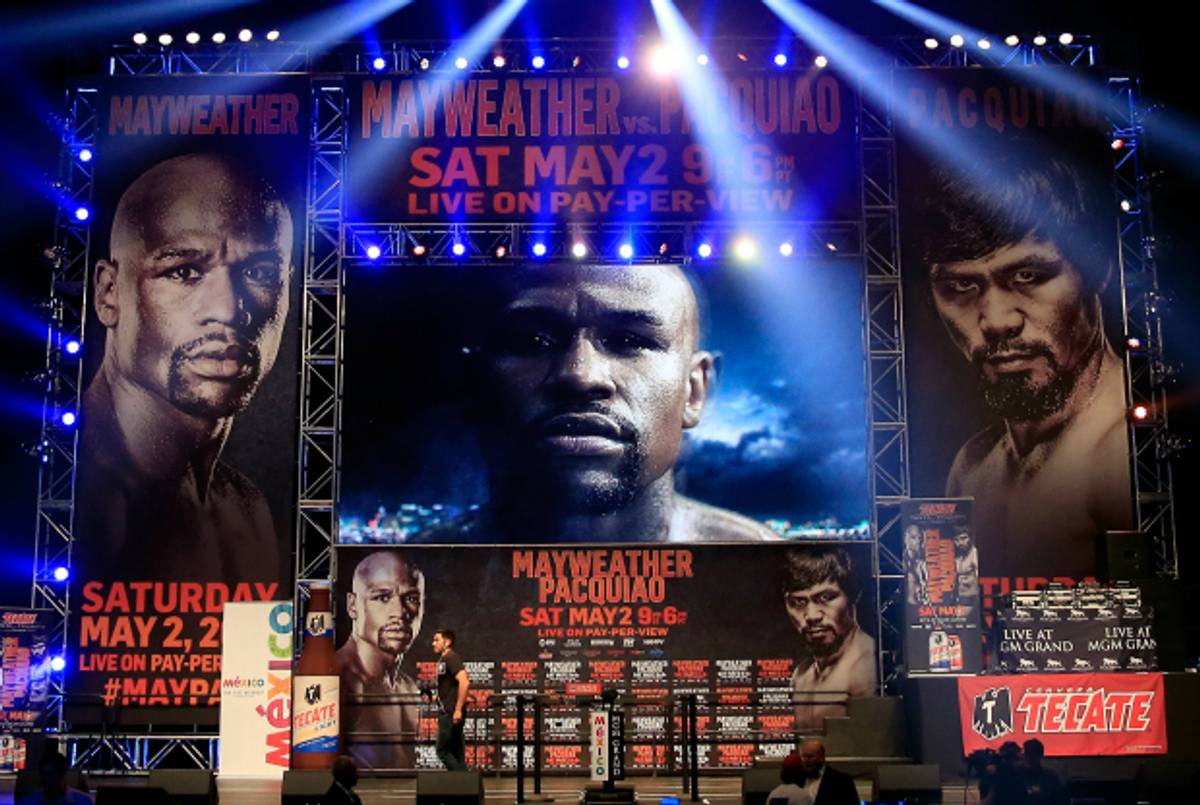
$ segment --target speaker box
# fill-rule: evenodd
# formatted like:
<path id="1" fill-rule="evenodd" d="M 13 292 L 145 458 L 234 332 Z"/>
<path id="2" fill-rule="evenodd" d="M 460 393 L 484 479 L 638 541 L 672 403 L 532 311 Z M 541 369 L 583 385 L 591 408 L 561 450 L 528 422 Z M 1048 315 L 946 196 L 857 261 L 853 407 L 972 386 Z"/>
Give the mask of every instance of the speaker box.
<path id="1" fill-rule="evenodd" d="M 416 783 L 416 805 L 481 805 L 484 800 L 484 790 L 481 776 L 476 770 L 460 771 L 418 772 Z"/>
<path id="2" fill-rule="evenodd" d="M 211 770 L 205 769 L 152 769 L 148 776 L 147 787 L 160 788 L 167 792 L 170 801 L 179 805 L 216 805 L 218 798 L 215 776 Z"/>
<path id="3" fill-rule="evenodd" d="M 879 802 L 898 802 L 902 800 L 908 803 L 940 803 L 942 799 L 940 769 L 937 764 L 908 765 L 896 764 L 887 764 L 878 766 L 876 772 L 873 799 Z"/>
<path id="4" fill-rule="evenodd" d="M 18 771 L 13 791 L 14 801 L 18 801 L 41 789 L 41 784 L 39 771 L 35 765 Z M 85 792 L 90 791 L 87 775 L 81 771 L 76 769 L 67 769 L 67 786 Z"/>
<path id="5" fill-rule="evenodd" d="M 281 805 L 318 805 L 325 794 L 333 784 L 334 780 L 332 773 L 326 770 L 284 770 L 281 791 Z"/>
<path id="6" fill-rule="evenodd" d="M 744 771 L 742 778 L 742 799 L 743 805 L 765 805 L 768 793 L 781 784 L 780 774 L 781 768 L 777 766 L 775 767 L 751 768 Z"/>
<path id="7" fill-rule="evenodd" d="M 96 793 L 95 805 L 170 805 L 171 801 L 166 792 L 161 788 L 118 786 L 100 786 Z"/>
<path id="8" fill-rule="evenodd" d="M 1108 581 L 1148 579 L 1155 577 L 1154 559 L 1150 538 L 1146 534 L 1136 531 L 1106 531 L 1098 541 L 1097 560 L 1098 574 L 1100 578 Z"/>

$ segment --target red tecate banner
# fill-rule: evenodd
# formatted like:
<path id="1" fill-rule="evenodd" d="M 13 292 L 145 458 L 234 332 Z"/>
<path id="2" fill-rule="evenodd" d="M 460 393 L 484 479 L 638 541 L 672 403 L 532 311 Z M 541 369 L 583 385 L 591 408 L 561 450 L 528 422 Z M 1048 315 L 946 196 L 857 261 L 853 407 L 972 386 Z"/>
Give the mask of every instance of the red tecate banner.
<path id="1" fill-rule="evenodd" d="M 1167 753 L 1167 737 L 1163 680 L 1161 673 L 1143 674 L 1029 674 L 1017 676 L 961 677 L 958 686 L 964 754 L 983 749 L 997 749 L 1008 740 L 1020 743 L 1035 737 L 1043 742 L 1047 756 L 1150 755 Z"/>

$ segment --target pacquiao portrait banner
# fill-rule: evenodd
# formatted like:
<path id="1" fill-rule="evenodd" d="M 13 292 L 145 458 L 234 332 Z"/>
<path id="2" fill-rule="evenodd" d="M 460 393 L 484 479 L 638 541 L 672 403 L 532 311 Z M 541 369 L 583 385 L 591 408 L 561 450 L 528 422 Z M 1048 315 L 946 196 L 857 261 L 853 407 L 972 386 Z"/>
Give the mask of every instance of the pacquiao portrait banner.
<path id="1" fill-rule="evenodd" d="M 455 633 L 454 650 L 463 658 L 471 680 L 467 735 L 490 735 L 497 722 L 506 742 L 516 741 L 516 719 L 511 699 L 502 712 L 488 707 L 492 695 L 550 695 L 543 717 L 546 767 L 587 769 L 587 704 L 574 699 L 610 688 L 640 697 L 642 703 L 625 708 L 629 768 L 662 768 L 668 733 L 680 734 L 664 704 L 669 694 L 697 693 L 706 767 L 746 767 L 758 754 L 786 754 L 794 745 L 794 732 L 823 727 L 825 716 L 845 716 L 847 698 L 877 695 L 877 625 L 869 543 L 770 545 L 449 546 L 339 547 L 337 558 L 337 642 L 345 692 L 357 699 L 347 712 L 348 750 L 374 768 L 435 768 L 433 709 L 421 707 L 420 690 L 433 686 L 437 661 L 430 644 L 435 630 L 450 627 Z M 516 753 L 494 757 L 490 746 L 477 746 L 480 764 L 512 767 Z"/>
<path id="2" fill-rule="evenodd" d="M 1037 739 L 1044 744 L 1046 756 L 1106 756 L 1167 754 L 1167 734 L 1163 676 L 1159 673 L 1127 674 L 1076 674 L 960 677 L 957 682 L 964 754 L 983 749 L 998 749 L 1004 742 Z"/>
<path id="3" fill-rule="evenodd" d="M 48 649 L 50 632 L 55 619 L 52 612 L 47 610 L 0 608 L 0 735 L 42 733 L 50 682 L 52 657 Z"/>
<path id="4" fill-rule="evenodd" d="M 674 77 L 652 79 L 637 71 L 606 73 L 448 79 L 433 72 L 416 77 L 367 77 L 351 89 L 349 220 L 452 221 L 690 221 L 739 216 L 762 220 L 857 220 L 860 214 L 859 157 L 855 137 L 858 101 L 854 88 L 833 74 L 773 75 L 758 72 L 714 77 L 700 102 L 687 104 Z"/>
<path id="5" fill-rule="evenodd" d="M 222 607 L 228 601 L 268 601 L 289 597 L 295 473 L 299 303 L 302 279 L 309 102 L 306 80 L 267 76 L 156 77 L 112 80 L 103 87 L 97 140 L 85 341 L 85 368 L 74 524 L 75 549 L 67 681 L 71 693 L 100 696 L 107 705 L 216 706 L 219 694 Z"/>
<path id="6" fill-rule="evenodd" d="M 971 497 L 983 603 L 990 612 L 993 597 L 1014 589 L 1038 588 L 1050 580 L 1075 582 L 1095 574 L 1095 540 L 1105 531 L 1132 527 L 1132 498 L 1123 364 L 1119 349 L 1123 326 L 1117 240 L 1119 210 L 1111 184 L 1112 154 L 1104 110 L 1095 101 L 1108 93 L 1070 90 L 1098 78 L 1083 71 L 1049 67 L 1030 72 L 993 69 L 899 70 L 895 74 L 907 395 L 912 495 L 923 497 Z"/>
<path id="7" fill-rule="evenodd" d="M 980 620 L 979 559 L 972 535 L 970 500 L 920 499 L 904 501 L 901 508 L 901 522 L 904 538 L 903 565 L 905 576 L 905 662 L 910 672 L 976 673 L 982 669 L 982 642 Z"/>

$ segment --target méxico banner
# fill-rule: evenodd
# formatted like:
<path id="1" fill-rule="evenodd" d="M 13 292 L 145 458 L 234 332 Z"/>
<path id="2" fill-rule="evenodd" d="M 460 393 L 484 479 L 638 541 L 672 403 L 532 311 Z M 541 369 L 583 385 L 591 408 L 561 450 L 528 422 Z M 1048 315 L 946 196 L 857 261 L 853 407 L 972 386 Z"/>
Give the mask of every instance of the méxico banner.
<path id="1" fill-rule="evenodd" d="M 1095 574 L 1095 539 L 1105 531 L 1130 529 L 1132 514 L 1124 371 L 1118 348 L 1123 320 L 1116 242 L 1119 209 L 1111 186 L 1112 154 L 1104 112 L 1093 101 L 1109 93 L 1073 93 L 1065 73 L 1048 66 L 1038 85 L 1024 83 L 1023 72 L 997 69 L 899 70 L 895 72 L 899 180 L 911 479 L 913 496 L 972 497 L 983 606 L 990 611 L 993 597 L 1013 589 L 1038 588 L 1051 579 L 1072 583 Z M 1072 70 L 1071 81 L 1089 80 L 1087 74 Z"/>
<path id="2" fill-rule="evenodd" d="M 222 622 L 223 636 L 220 705 L 220 756 L 219 771 L 222 777 L 281 778 L 283 771 L 290 767 L 291 733 L 293 606 L 291 601 L 262 602 L 230 602 L 225 605 Z"/>
<path id="3" fill-rule="evenodd" d="M 855 140 L 858 100 L 854 90 L 833 74 L 771 75 L 756 72 L 714 79 L 711 91 L 696 103 L 687 103 L 675 81 L 658 81 L 633 71 L 582 76 L 540 75 L 506 78 L 363 78 L 357 86 L 347 85 L 351 95 L 349 220 L 363 221 L 535 222 L 569 220 L 588 222 L 698 221 L 726 217 L 787 220 L 856 220 L 860 214 L 858 151 Z"/>
<path id="4" fill-rule="evenodd" d="M 487 706 L 490 695 L 548 694 L 561 699 L 544 713 L 546 767 L 583 771 L 587 766 L 587 705 L 574 702 L 584 687 L 614 688 L 649 700 L 626 715 L 629 768 L 662 768 L 671 723 L 664 701 L 671 692 L 701 694 L 702 765 L 715 768 L 747 766 L 757 754 L 786 754 L 794 745 L 793 730 L 821 729 L 826 716 L 844 716 L 847 697 L 874 696 L 877 688 L 877 625 L 869 543 L 772 545 L 519 546 L 340 547 L 337 554 L 337 638 L 345 694 L 362 698 L 345 716 L 349 751 L 372 768 L 435 768 L 433 713 L 420 707 L 419 690 L 432 685 L 437 661 L 429 644 L 435 629 L 451 628 L 472 681 L 467 735 L 491 735 L 496 718 L 507 742 L 516 738 L 515 709 L 498 713 Z M 516 756 L 480 756 L 477 760 L 511 768 Z M 488 754 L 494 750 L 485 739 L 470 751 Z M 391 740 L 396 730 L 406 733 L 406 741 Z"/>
<path id="5" fill-rule="evenodd" d="M 222 608 L 227 601 L 275 600 L 290 595 L 289 552 L 294 493 L 299 301 L 303 247 L 308 95 L 305 80 L 237 76 L 173 77 L 115 79 L 103 87 L 98 132 L 83 396 L 77 478 L 69 685 L 72 693 L 103 697 L 107 705 L 206 706 L 218 703 Z"/>
<path id="6" fill-rule="evenodd" d="M 1007 740 L 1021 743 L 1034 737 L 1042 741 L 1048 756 L 1148 755 L 1167 754 L 1167 733 L 1163 678 L 1160 673 L 1132 674 L 1087 674 L 960 677 L 957 681 L 964 753 L 968 754 L 981 749 L 996 749 Z"/>
<path id="7" fill-rule="evenodd" d="M 905 577 L 905 660 L 910 672 L 935 672 L 976 673 L 982 669 L 979 580 L 979 560 L 972 533 L 970 500 L 920 499 L 902 503 L 901 516 L 904 539 L 903 562 Z"/>

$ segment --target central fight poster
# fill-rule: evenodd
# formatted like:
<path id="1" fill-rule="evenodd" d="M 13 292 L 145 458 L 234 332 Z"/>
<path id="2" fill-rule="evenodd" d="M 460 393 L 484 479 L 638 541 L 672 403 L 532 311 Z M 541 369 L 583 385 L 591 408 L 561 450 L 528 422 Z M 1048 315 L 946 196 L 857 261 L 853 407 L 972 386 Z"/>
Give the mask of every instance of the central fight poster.
<path id="1" fill-rule="evenodd" d="M 352 697 L 345 728 L 349 750 L 372 768 L 441 767 L 433 751 L 432 712 L 421 703 L 421 690 L 432 686 L 436 659 L 430 644 L 435 629 L 452 628 L 472 682 L 467 732 L 478 765 L 512 768 L 516 721 L 511 698 L 498 708 L 493 696 L 538 693 L 558 697 L 543 716 L 546 767 L 582 770 L 587 764 L 583 726 L 587 708 L 573 698 L 580 687 L 611 688 L 640 698 L 625 717 L 629 768 L 663 768 L 678 716 L 664 706 L 670 693 L 700 695 L 701 764 L 712 768 L 748 766 L 756 754 L 786 754 L 794 745 L 794 732 L 821 730 L 827 716 L 844 716 L 847 698 L 876 695 L 876 607 L 869 544 L 775 545 L 438 546 L 340 547 L 336 599 L 337 642 L 345 692 Z M 503 736 L 501 757 L 494 756 L 496 729 Z"/>

